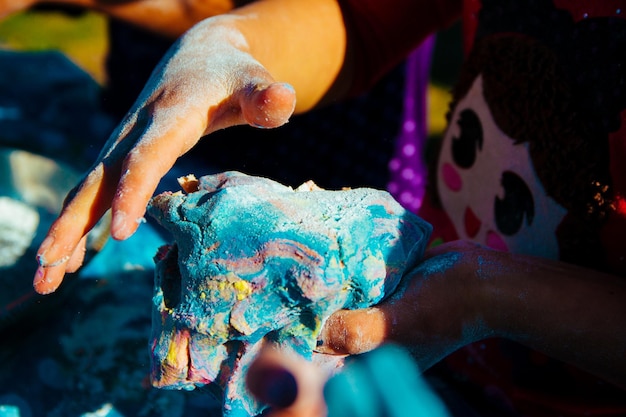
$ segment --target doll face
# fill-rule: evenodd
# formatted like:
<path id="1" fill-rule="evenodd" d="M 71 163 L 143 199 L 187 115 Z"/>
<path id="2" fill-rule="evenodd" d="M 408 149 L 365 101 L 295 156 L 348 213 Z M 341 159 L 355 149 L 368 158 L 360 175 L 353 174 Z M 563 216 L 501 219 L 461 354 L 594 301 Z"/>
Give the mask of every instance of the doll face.
<path id="1" fill-rule="evenodd" d="M 566 213 L 565 209 L 548 196 L 534 171 L 527 143 L 517 144 L 496 125 L 483 95 L 483 81 L 480 75 L 474 82 L 468 93 L 457 105 L 449 127 L 444 137 L 437 172 L 438 190 L 443 207 L 453 223 L 460 238 L 470 240 L 500 250 L 558 258 L 559 252 L 555 231 Z"/>

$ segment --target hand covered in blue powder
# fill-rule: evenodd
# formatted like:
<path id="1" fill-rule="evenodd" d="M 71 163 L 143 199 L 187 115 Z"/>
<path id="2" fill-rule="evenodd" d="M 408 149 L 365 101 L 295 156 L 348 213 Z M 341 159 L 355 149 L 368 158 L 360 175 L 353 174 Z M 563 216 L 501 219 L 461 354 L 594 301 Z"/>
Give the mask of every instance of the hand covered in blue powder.
<path id="1" fill-rule="evenodd" d="M 484 302 L 484 286 L 480 279 L 481 272 L 500 267 L 496 261 L 488 265 L 489 254 L 495 254 L 493 250 L 466 241 L 455 241 L 426 250 L 422 261 L 407 274 L 392 295 L 377 305 L 366 309 L 338 311 L 327 320 L 321 333 L 316 351 L 328 354 L 359 354 L 370 350 L 386 342 L 397 343 L 409 349 L 421 369 L 427 369 L 461 347 L 493 335 L 493 329 L 485 323 L 490 305 Z M 481 259 L 486 259 L 481 270 Z M 485 285 L 490 281 L 484 280 Z"/>
<path id="2" fill-rule="evenodd" d="M 527 346 L 561 360 L 567 361 L 621 386 L 625 386 L 626 364 L 624 360 L 624 342 L 626 335 L 624 324 L 626 289 L 622 278 L 553 260 L 494 250 L 468 241 L 456 241 L 443 244 L 426 251 L 422 262 L 406 274 L 401 283 L 392 295 L 376 306 L 360 310 L 343 310 L 335 313 L 326 321 L 316 350 L 323 353 L 356 354 L 370 350 L 385 342 L 394 342 L 408 348 L 421 370 L 425 370 L 461 347 L 488 338 L 504 338 Z"/>

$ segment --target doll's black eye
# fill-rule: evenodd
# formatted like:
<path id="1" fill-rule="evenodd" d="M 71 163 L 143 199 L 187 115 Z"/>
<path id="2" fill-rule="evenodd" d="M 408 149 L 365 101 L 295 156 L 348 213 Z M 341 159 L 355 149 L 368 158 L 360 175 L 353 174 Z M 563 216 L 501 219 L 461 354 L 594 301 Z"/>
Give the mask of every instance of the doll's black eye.
<path id="1" fill-rule="evenodd" d="M 494 204 L 495 220 L 498 230 L 505 235 L 510 236 L 518 232 L 521 228 L 525 217 L 527 225 L 531 225 L 534 218 L 534 202 L 531 191 L 523 179 L 513 172 L 505 171 L 502 175 L 501 184 L 504 189 L 504 197 L 501 199 L 496 196 Z"/>
<path id="2" fill-rule="evenodd" d="M 452 138 L 452 156 L 454 161 L 459 167 L 467 169 L 473 165 L 476 159 L 477 152 L 482 150 L 483 140 L 483 131 L 480 119 L 474 111 L 469 109 L 464 109 L 460 114 L 457 122 L 460 132 L 460 136 Z"/>

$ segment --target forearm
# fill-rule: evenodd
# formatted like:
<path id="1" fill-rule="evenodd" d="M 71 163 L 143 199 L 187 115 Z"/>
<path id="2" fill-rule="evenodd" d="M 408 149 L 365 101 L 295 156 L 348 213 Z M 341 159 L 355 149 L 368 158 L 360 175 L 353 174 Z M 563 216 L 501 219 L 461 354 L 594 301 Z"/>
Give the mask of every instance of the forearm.
<path id="1" fill-rule="evenodd" d="M 344 61 L 347 46 L 346 30 L 341 10 L 336 0 L 313 0 L 303 1 L 281 0 L 258 1 L 233 11 L 233 15 L 245 17 L 236 21 L 236 27 L 246 38 L 250 54 L 256 59 L 279 81 L 289 82 L 295 89 L 297 98 L 296 112 L 307 111 L 320 103 L 333 88 L 335 97 L 342 97 L 349 87 L 346 80 L 338 79 L 346 61 Z"/>
<path id="2" fill-rule="evenodd" d="M 298 100 L 296 112 L 304 111 L 321 104 L 332 102 L 363 91 L 379 78 L 386 71 L 399 63 L 431 33 L 446 26 L 460 15 L 461 0 L 394 0 L 390 2 L 381 2 L 377 0 L 313 0 L 307 1 L 267 0 L 253 3 L 234 12 L 259 18 L 240 27 L 247 36 L 253 55 L 279 79 L 291 83 L 296 89 Z M 272 22 L 272 28 L 267 27 L 266 22 Z"/>
<path id="3" fill-rule="evenodd" d="M 39 3 L 44 3 L 75 6 L 93 10 L 100 12 L 167 37 L 176 38 L 200 21 L 206 18 L 227 12 L 234 8 L 250 2 L 250 0 L 40 0 Z"/>
<path id="4" fill-rule="evenodd" d="M 205 18 L 230 12 L 234 15 L 248 17 L 237 23 L 237 28 L 244 34 L 252 55 L 270 70 L 278 80 L 290 82 L 295 88 L 298 96 L 296 112 L 306 111 L 317 105 L 331 102 L 362 91 L 409 54 L 429 34 L 447 25 L 460 14 L 461 0 L 395 0 L 383 3 L 376 0 L 264 0 L 253 2 L 249 0 L 39 0 L 40 3 L 67 4 L 97 10 L 113 17 L 166 36 L 177 37 Z"/>
<path id="5" fill-rule="evenodd" d="M 484 258 L 478 258 L 477 272 L 484 290 L 484 305 L 490 305 L 486 319 L 488 323 L 500 336 L 513 340 L 589 371 L 626 387 L 626 283 L 624 278 L 600 273 L 568 264 L 538 258 L 492 252 Z"/>
<path id="6" fill-rule="evenodd" d="M 499 337 L 514 341 L 585 370 L 626 388 L 626 279 L 551 260 L 497 251 L 466 241 L 456 241 L 440 245 L 428 251 L 420 264 L 408 274 L 392 295 L 379 305 L 369 309 L 337 312 L 327 320 L 320 336 L 321 343 L 316 350 L 325 353 L 355 354 L 369 350 L 388 340 L 409 347 L 421 369 L 426 369 L 461 347 L 486 338 Z"/>

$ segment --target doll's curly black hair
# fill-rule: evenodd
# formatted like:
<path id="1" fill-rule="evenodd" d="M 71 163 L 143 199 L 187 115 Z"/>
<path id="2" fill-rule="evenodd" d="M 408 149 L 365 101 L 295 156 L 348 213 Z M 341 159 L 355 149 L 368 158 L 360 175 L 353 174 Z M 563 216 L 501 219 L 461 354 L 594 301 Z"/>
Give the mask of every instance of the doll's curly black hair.
<path id="1" fill-rule="evenodd" d="M 481 74 L 485 99 L 499 128 L 518 144 L 528 143 L 530 155 L 536 171 L 548 195 L 569 211 L 557 232 L 562 260 L 593 267 L 601 264 L 603 255 L 599 237 L 599 230 L 610 211 L 614 210 L 609 162 L 608 132 L 592 113 L 583 110 L 579 95 L 563 65 L 553 50 L 542 42 L 528 36 L 517 34 L 489 35 L 477 41 L 462 70 L 459 81 L 453 92 L 450 115 L 460 99 L 466 95 L 475 79 Z"/>

